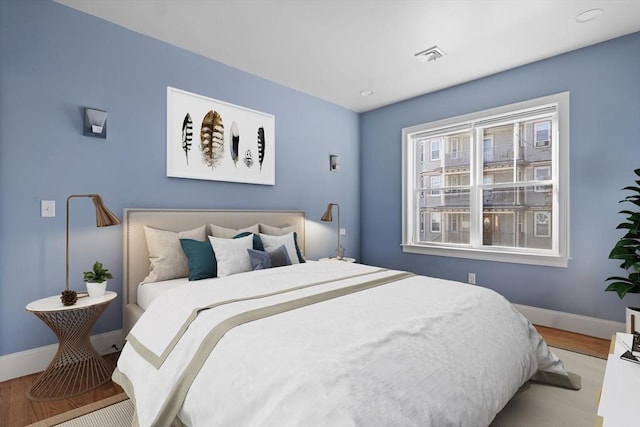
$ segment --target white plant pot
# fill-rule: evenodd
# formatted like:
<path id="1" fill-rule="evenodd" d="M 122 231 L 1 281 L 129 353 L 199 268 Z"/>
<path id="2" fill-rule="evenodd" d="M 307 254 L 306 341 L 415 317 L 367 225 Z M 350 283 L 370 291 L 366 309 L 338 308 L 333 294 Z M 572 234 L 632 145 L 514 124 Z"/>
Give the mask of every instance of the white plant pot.
<path id="1" fill-rule="evenodd" d="M 640 307 L 626 307 L 626 333 L 640 332 Z"/>
<path id="2" fill-rule="evenodd" d="M 91 282 L 86 282 L 87 289 L 89 296 L 89 297 L 93 298 L 102 296 L 105 294 L 107 283 L 107 281 L 105 281 L 101 283 Z"/>

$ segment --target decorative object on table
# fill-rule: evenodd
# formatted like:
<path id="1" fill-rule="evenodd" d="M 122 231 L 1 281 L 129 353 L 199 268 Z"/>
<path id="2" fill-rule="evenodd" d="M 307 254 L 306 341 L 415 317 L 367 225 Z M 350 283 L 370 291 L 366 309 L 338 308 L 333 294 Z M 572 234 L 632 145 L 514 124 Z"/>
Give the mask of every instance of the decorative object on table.
<path id="1" fill-rule="evenodd" d="M 636 186 L 627 186 L 622 189 L 635 193 L 625 197 L 618 203 L 632 203 L 632 210 L 623 210 L 618 212 L 627 216 L 625 221 L 619 224 L 616 228 L 626 230 L 625 234 L 616 244 L 614 248 L 610 251 L 609 259 L 613 259 L 622 260 L 620 267 L 628 273 L 627 277 L 617 276 L 608 277 L 605 281 L 612 281 L 605 290 L 608 291 L 615 291 L 622 300 L 628 293 L 640 293 L 640 179 L 636 179 Z M 640 328 L 640 307 L 627 307 L 627 332 L 637 332 Z M 640 178 L 640 168 L 633 171 Z"/>
<path id="2" fill-rule="evenodd" d="M 93 266 L 91 271 L 84 272 L 83 275 L 87 286 L 87 290 L 90 297 L 98 297 L 104 295 L 106 288 L 108 279 L 112 279 L 113 277 L 109 270 L 103 267 L 102 263 L 96 261 Z"/>
<path id="3" fill-rule="evenodd" d="M 334 203 L 329 203 L 325 212 L 321 218 L 321 221 L 329 222 L 333 222 L 332 211 L 333 206 L 337 206 L 337 237 L 336 258 L 339 259 L 344 258 L 345 249 L 341 246 L 340 241 L 340 235 L 341 231 L 340 226 L 340 209 L 338 204 Z"/>
<path id="4" fill-rule="evenodd" d="M 106 111 L 85 107 L 83 117 L 83 135 L 106 139 L 107 131 L 106 121 L 107 115 Z"/>
<path id="5" fill-rule="evenodd" d="M 275 117 L 271 115 L 167 86 L 167 176 L 173 177 L 270 185 L 275 185 Z M 192 140 L 194 127 L 196 131 L 196 141 Z"/>
<path id="6" fill-rule="evenodd" d="M 63 305 L 66 306 L 70 306 L 76 304 L 77 300 L 78 300 L 78 296 L 76 292 L 71 290 L 64 290 L 63 292 L 62 290 L 61 300 Z"/>
<path id="7" fill-rule="evenodd" d="M 82 195 L 71 195 L 67 197 L 66 204 L 66 286 L 65 291 L 68 291 L 65 297 L 65 293 L 60 297 L 64 304 L 66 300 L 69 304 L 64 305 L 72 305 L 76 303 L 71 296 L 73 291 L 69 289 L 69 234 L 70 200 L 74 198 L 91 198 L 94 204 L 96 211 L 96 226 L 99 227 L 111 226 L 120 224 L 120 221 L 117 216 L 110 211 L 104 204 L 102 197 L 97 194 L 86 194 Z"/>
<path id="8" fill-rule="evenodd" d="M 631 349 L 632 353 L 635 357 L 640 357 L 640 333 L 633 333 Z"/>

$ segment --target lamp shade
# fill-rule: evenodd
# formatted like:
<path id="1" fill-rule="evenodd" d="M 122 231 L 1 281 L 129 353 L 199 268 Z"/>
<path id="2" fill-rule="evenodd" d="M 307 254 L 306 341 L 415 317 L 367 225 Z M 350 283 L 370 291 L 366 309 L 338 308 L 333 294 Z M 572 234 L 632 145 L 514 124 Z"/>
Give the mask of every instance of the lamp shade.
<path id="1" fill-rule="evenodd" d="M 103 200 L 100 195 L 91 195 L 91 196 L 96 209 L 96 227 L 102 227 L 116 225 L 121 223 L 118 217 L 109 210 L 104 204 Z"/>
<path id="2" fill-rule="evenodd" d="M 332 222 L 333 218 L 332 217 L 332 210 L 333 204 L 331 203 L 329 203 L 326 210 L 321 218 L 321 221 L 328 222 Z"/>

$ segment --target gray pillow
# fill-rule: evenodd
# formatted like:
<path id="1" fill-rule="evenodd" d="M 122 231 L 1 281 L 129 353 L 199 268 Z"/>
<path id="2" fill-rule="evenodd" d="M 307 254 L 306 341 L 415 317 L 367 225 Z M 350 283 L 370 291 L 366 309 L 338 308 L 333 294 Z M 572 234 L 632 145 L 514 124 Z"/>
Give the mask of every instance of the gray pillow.
<path id="1" fill-rule="evenodd" d="M 285 246 L 283 245 L 272 251 L 262 251 L 251 249 L 247 249 L 253 270 L 257 270 L 291 265 L 291 261 L 288 254 Z"/>

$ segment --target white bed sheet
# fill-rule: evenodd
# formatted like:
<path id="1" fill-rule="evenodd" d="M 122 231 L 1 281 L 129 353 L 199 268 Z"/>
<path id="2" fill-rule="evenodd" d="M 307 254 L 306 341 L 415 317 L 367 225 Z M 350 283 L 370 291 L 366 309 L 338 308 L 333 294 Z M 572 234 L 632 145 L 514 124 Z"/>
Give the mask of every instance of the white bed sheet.
<path id="1" fill-rule="evenodd" d="M 165 281 L 156 282 L 152 282 L 141 284 L 137 287 L 137 303 L 145 311 L 149 308 L 152 302 L 157 299 L 160 295 L 168 290 L 187 284 L 190 284 L 188 278 L 179 278 Z"/>
<path id="2" fill-rule="evenodd" d="M 539 370 L 565 375 L 564 367 L 528 321 L 501 296 L 484 288 L 422 276 L 414 276 L 400 281 L 245 324 L 228 331 L 209 356 L 191 385 L 178 415 L 185 424 L 195 426 L 338 426 L 375 425 L 456 426 L 486 426 L 524 382 Z M 168 425 L 172 420 L 157 418 L 164 401 L 171 402 L 170 391 L 191 359 L 197 354 L 200 341 L 217 322 L 240 309 L 247 310 L 279 300 L 280 296 L 267 301 L 253 301 L 202 312 L 190 326 L 164 363 L 157 370 L 128 344 L 123 349 L 114 378 L 125 387 L 136 403 L 138 421 L 143 425 Z M 212 288 L 210 281 L 202 281 L 188 289 L 199 297 L 187 296 L 201 306 L 204 295 L 219 294 L 223 298 L 237 298 L 238 286 L 248 289 L 271 289 L 292 284 L 284 278 L 307 276 L 309 281 L 316 281 L 336 271 L 349 275 L 372 267 L 337 262 L 302 264 L 219 279 Z M 152 308 L 157 316 L 144 315 L 131 333 L 146 330 L 150 333 L 135 336 L 151 346 L 163 332 L 148 327 L 175 307 L 181 291 L 173 290 L 164 294 Z M 225 294 L 225 279 L 231 279 L 230 296 Z M 285 274 L 280 278 L 275 270 Z"/>

